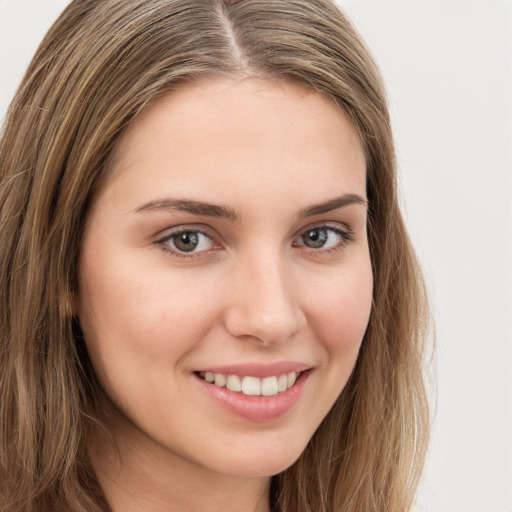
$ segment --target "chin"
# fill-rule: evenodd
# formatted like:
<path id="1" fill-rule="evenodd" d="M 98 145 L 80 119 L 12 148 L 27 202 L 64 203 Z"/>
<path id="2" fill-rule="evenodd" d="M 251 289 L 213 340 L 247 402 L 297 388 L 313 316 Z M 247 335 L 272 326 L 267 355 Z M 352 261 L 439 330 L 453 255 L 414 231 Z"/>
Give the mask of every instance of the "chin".
<path id="1" fill-rule="evenodd" d="M 290 446 L 289 441 L 282 440 L 279 447 L 272 449 L 262 449 L 257 447 L 253 450 L 247 451 L 243 454 L 239 453 L 229 457 L 225 456 L 220 464 L 216 464 L 218 471 L 224 474 L 243 477 L 270 477 L 278 474 L 286 470 L 296 462 L 305 449 L 306 445 L 296 446 Z"/>

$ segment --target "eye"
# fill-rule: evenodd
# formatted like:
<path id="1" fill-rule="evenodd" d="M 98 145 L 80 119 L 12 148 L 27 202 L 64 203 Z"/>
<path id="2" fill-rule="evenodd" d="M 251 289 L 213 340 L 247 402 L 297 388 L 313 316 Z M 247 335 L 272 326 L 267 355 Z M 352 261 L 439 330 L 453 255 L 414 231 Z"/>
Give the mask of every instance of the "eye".
<path id="1" fill-rule="evenodd" d="M 213 249 L 216 245 L 211 238 L 203 232 L 196 230 L 180 230 L 180 231 L 172 233 L 158 242 L 163 245 L 165 249 L 178 254 L 192 254 L 199 253 Z"/>
<path id="2" fill-rule="evenodd" d="M 319 249 L 326 250 L 340 248 L 344 246 L 349 241 L 353 240 L 352 234 L 348 231 L 330 226 L 321 226 L 310 228 L 300 235 L 294 245 L 299 246 L 304 246 L 311 249 Z"/>

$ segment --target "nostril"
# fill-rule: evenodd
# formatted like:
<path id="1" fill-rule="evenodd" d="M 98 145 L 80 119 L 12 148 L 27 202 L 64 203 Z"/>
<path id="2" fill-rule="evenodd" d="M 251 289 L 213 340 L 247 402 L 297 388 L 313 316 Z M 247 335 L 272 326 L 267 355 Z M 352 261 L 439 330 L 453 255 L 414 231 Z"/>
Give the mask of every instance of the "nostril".
<path id="1" fill-rule="evenodd" d="M 255 311 L 232 311 L 227 316 L 225 324 L 228 332 L 233 336 L 242 340 L 255 342 L 265 345 L 271 345 L 283 343 L 292 338 L 300 329 L 303 324 L 300 319 L 300 311 L 291 311 L 285 314 L 280 313 L 274 315 L 262 314 L 258 315 Z"/>

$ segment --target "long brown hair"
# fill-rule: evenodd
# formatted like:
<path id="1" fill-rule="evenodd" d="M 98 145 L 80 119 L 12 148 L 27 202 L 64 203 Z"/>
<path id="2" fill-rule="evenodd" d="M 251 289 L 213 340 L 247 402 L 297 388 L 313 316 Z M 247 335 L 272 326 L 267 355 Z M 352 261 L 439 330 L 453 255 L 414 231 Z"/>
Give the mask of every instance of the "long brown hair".
<path id="1" fill-rule="evenodd" d="M 423 464 L 428 434 L 428 415 L 422 373 L 424 342 L 428 313 L 421 274 L 400 214 L 397 197 L 394 148 L 385 94 L 377 68 L 358 34 L 332 0 L 73 0 L 53 26 L 39 48 L 8 111 L 0 146 L 0 510 L 9 512 L 55 510 L 98 512 L 107 508 L 87 459 L 86 425 L 93 414 L 97 385 L 72 316 L 72 304 L 77 292 L 77 261 L 91 194 L 109 168 L 109 159 L 123 129 L 155 97 L 200 77 L 257 76 L 264 79 L 301 81 L 333 98 L 357 128 L 367 154 L 368 231 L 374 279 L 373 310 L 357 363 L 347 386 L 297 462 L 272 479 L 270 501 L 273 512 L 404 512 L 410 508 Z"/>

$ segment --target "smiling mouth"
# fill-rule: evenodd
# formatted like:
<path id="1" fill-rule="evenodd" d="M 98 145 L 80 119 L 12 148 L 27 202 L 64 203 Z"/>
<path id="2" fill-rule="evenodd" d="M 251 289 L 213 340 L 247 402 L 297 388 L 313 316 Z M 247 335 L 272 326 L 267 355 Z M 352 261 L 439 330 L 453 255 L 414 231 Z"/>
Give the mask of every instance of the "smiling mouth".
<path id="1" fill-rule="evenodd" d="M 205 371 L 195 372 L 198 377 L 211 384 L 221 388 L 225 388 L 230 391 L 242 394 L 248 396 L 274 396 L 284 392 L 291 388 L 303 372 L 294 372 L 294 371 L 276 376 L 272 376 L 261 378 L 250 376 L 229 375 Z"/>

